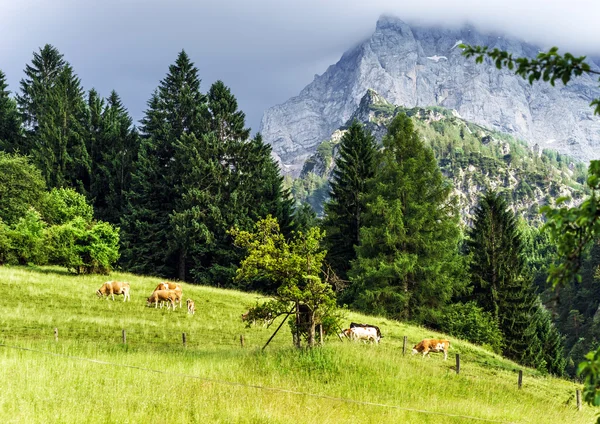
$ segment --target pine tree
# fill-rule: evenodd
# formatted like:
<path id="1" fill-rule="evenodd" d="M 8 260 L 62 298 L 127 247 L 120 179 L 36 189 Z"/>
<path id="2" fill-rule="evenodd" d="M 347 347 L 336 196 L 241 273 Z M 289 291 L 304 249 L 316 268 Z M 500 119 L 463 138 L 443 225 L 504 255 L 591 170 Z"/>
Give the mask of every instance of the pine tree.
<path id="1" fill-rule="evenodd" d="M 21 80 L 21 94 L 16 97 L 27 131 L 25 140 L 22 146 L 23 153 L 31 154 L 35 164 L 41 171 L 49 187 L 73 187 L 83 194 L 89 192 L 90 162 L 86 144 L 86 107 L 80 81 L 71 67 L 56 48 L 47 44 L 39 53 L 35 52 L 31 65 L 26 65 L 25 73 L 27 78 Z"/>
<path id="2" fill-rule="evenodd" d="M 23 142 L 21 126 L 21 120 L 17 108 L 16 102 L 10 96 L 10 92 L 7 88 L 6 77 L 4 73 L 0 70 L 0 150 L 12 153 L 19 151 L 23 148 L 21 143 Z"/>
<path id="3" fill-rule="evenodd" d="M 532 276 L 525 269 L 525 258 L 523 252 L 523 243 L 516 218 L 500 195 L 493 191 L 489 191 L 481 198 L 475 214 L 474 224 L 469 233 L 467 244 L 467 250 L 471 257 L 470 270 L 472 289 L 470 297 L 478 303 L 483 309 L 492 313 L 499 324 L 504 340 L 503 354 L 524 364 L 545 369 L 548 365 L 543 354 L 543 342 L 540 338 L 539 330 L 543 325 L 537 305 L 538 300 L 533 288 Z"/>
<path id="4" fill-rule="evenodd" d="M 537 335 L 541 343 L 543 358 L 548 372 L 554 375 L 563 376 L 565 372 L 566 362 L 562 337 L 554 324 L 553 324 L 550 312 L 545 308 L 539 300 L 536 304 L 536 309 Z"/>
<path id="5" fill-rule="evenodd" d="M 366 131 L 359 122 L 355 120 L 341 139 L 338 156 L 335 161 L 335 167 L 330 184 L 330 199 L 325 205 L 325 212 L 326 216 L 323 224 L 326 234 L 325 241 L 328 251 L 326 260 L 340 278 L 346 279 L 351 261 L 356 258 L 355 247 L 359 245 L 360 237 L 361 218 L 365 210 L 364 198 L 367 180 L 373 176 L 375 171 L 374 160 L 377 151 L 375 142 L 371 134 Z"/>
<path id="6" fill-rule="evenodd" d="M 104 102 L 93 89 L 89 96 L 89 129 L 90 135 L 88 141 L 92 167 L 90 189 L 90 197 L 93 201 L 96 218 L 115 224 L 118 224 L 125 210 L 125 194 L 129 189 L 131 180 L 130 171 L 137 155 L 138 143 L 138 135 L 133 125 L 132 120 L 116 92 L 112 91 L 109 97 Z"/>
<path id="7" fill-rule="evenodd" d="M 371 313 L 430 323 L 436 319 L 428 314 L 440 308 L 464 285 L 458 248 L 460 236 L 456 203 L 451 194 L 451 186 L 440 172 L 431 150 L 425 147 L 414 127 L 410 118 L 402 114 L 394 118 L 383 141 L 384 149 L 372 180 L 369 184 L 365 201 L 366 209 L 362 223 L 357 256 L 349 273 L 351 282 L 349 297 L 353 306 Z"/>
<path id="8" fill-rule="evenodd" d="M 216 133 L 217 139 L 224 143 L 230 140 L 247 140 L 250 135 L 250 130 L 245 127 L 245 114 L 238 109 L 237 101 L 227 86 L 220 80 L 212 84 L 207 95 L 210 114 L 210 129 Z"/>
<path id="9" fill-rule="evenodd" d="M 200 81 L 197 69 L 183 50 L 148 102 L 148 109 L 142 121 L 141 131 L 143 138 L 128 194 L 128 211 L 122 222 L 124 230 L 124 243 L 128 247 L 123 256 L 124 262 L 128 269 L 138 272 L 157 273 L 169 277 L 177 276 L 184 281 L 187 274 L 187 251 L 175 237 L 172 232 L 170 215 L 177 209 L 178 193 L 182 184 L 182 176 L 175 161 L 176 144 L 185 137 L 196 135 L 201 138 L 207 126 L 207 113 L 206 98 L 200 91 Z"/>

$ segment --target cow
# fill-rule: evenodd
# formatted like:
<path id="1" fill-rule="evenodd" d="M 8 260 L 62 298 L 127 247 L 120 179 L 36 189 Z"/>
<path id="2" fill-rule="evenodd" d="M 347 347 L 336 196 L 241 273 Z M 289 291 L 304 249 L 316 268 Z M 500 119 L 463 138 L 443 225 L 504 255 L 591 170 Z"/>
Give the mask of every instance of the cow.
<path id="1" fill-rule="evenodd" d="M 378 334 L 376 329 L 372 327 L 361 327 L 359 326 L 346 329 L 345 328 L 339 336 L 341 337 L 344 336 L 353 341 L 362 340 L 366 342 L 370 342 L 371 341 L 378 345 L 380 338 Z"/>
<path id="2" fill-rule="evenodd" d="M 106 296 L 107 301 L 109 296 L 111 296 L 114 302 L 114 295 L 122 295 L 124 296 L 123 300 L 124 302 L 128 300 L 130 301 L 130 286 L 128 282 L 107 281 L 103 284 L 100 289 L 96 291 L 97 296 L 100 297 Z"/>
<path id="3" fill-rule="evenodd" d="M 378 326 L 367 324 L 360 324 L 352 322 L 350 325 L 350 328 L 360 327 L 365 328 L 372 328 L 376 329 L 377 335 L 379 339 L 383 338 L 383 335 L 382 337 L 381 332 Z"/>
<path id="4" fill-rule="evenodd" d="M 154 292 L 161 290 L 170 290 L 175 291 L 179 293 L 179 295 L 176 300 L 176 303 L 178 303 L 180 308 L 182 307 L 182 295 L 183 293 L 181 284 L 177 283 L 167 282 L 160 282 L 154 290 Z"/>
<path id="5" fill-rule="evenodd" d="M 187 303 L 187 308 L 188 314 L 195 314 L 195 304 L 193 300 L 191 299 L 187 299 L 186 305 Z"/>
<path id="6" fill-rule="evenodd" d="M 176 292 L 172 290 L 155 290 L 152 294 L 147 300 L 147 306 L 155 305 L 157 309 L 159 301 L 161 304 L 161 309 L 163 302 L 171 303 L 166 306 L 168 310 L 170 306 L 175 311 L 175 300 L 177 296 Z"/>
<path id="7" fill-rule="evenodd" d="M 412 354 L 414 355 L 422 352 L 424 358 L 430 352 L 444 352 L 444 360 L 447 360 L 448 350 L 450 346 L 450 341 L 442 339 L 424 339 L 412 348 Z"/>

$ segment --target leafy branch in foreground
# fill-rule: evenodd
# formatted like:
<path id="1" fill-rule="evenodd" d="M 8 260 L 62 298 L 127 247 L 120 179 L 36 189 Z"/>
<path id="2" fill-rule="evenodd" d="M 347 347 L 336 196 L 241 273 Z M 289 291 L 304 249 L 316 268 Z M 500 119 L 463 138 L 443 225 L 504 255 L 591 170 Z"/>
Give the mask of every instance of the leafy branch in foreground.
<path id="1" fill-rule="evenodd" d="M 585 62 L 586 56 L 582 56 L 576 57 L 569 53 L 562 55 L 558 54 L 558 47 L 553 47 L 547 52 L 541 52 L 533 59 L 521 57 L 515 58 L 512 54 L 497 48 L 491 50 L 486 46 L 473 46 L 462 44 L 459 47 L 463 49 L 463 55 L 468 58 L 475 57 L 476 63 L 482 63 L 486 56 L 492 59 L 499 70 L 506 66 L 509 70 L 514 70 L 516 74 L 528 80 L 530 84 L 541 79 L 550 83 L 553 87 L 557 79 L 561 80 L 565 85 L 570 81 L 573 76 L 577 77 L 585 73 L 590 74 L 600 75 L 600 71 L 592 70 L 589 64 Z M 590 106 L 594 108 L 594 113 L 600 115 L 600 97 L 592 101 Z"/>

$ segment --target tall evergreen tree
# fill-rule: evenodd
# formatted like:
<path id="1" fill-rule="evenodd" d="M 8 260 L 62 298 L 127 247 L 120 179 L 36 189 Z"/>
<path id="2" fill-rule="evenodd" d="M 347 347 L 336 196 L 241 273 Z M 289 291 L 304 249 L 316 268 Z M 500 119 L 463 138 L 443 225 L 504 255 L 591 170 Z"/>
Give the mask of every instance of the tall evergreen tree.
<path id="1" fill-rule="evenodd" d="M 503 354 L 524 364 L 557 372 L 561 369 L 560 358 L 563 352 L 556 344 L 560 345 L 560 336 L 549 324 L 548 318 L 543 311 L 534 289 L 532 276 L 526 269 L 526 259 L 523 253 L 523 241 L 515 216 L 508 208 L 503 198 L 497 192 L 489 191 L 481 198 L 475 214 L 474 224 L 469 233 L 467 248 L 470 255 L 471 297 L 485 310 L 491 312 L 499 324 L 504 340 Z"/>
<path id="2" fill-rule="evenodd" d="M 12 153 L 22 150 L 22 140 L 21 120 L 17 108 L 16 102 L 10 96 L 10 91 L 8 91 L 5 74 L 0 69 L 0 150 L 6 151 Z"/>
<path id="3" fill-rule="evenodd" d="M 21 94 L 16 97 L 25 124 L 28 129 L 23 147 L 23 153 L 31 154 L 36 165 L 41 171 L 49 187 L 72 187 L 85 194 L 89 191 L 90 161 L 86 144 L 86 107 L 80 81 L 71 67 L 56 48 L 48 44 L 35 53 L 31 65 L 27 65 L 25 70 L 26 78 L 21 80 Z"/>
<path id="4" fill-rule="evenodd" d="M 360 235 L 361 219 L 366 207 L 364 198 L 367 182 L 375 173 L 375 156 L 377 152 L 374 138 L 355 120 L 341 139 L 338 156 L 335 161 L 335 167 L 330 184 L 330 199 L 325 205 L 325 212 L 326 216 L 323 225 L 326 233 L 325 240 L 328 252 L 326 260 L 340 278 L 346 279 L 351 261 L 356 258 L 355 247 L 359 245 Z"/>
<path id="5" fill-rule="evenodd" d="M 133 126 L 132 120 L 116 92 L 112 91 L 109 97 L 104 102 L 93 89 L 89 96 L 89 130 L 90 134 L 88 141 L 92 169 L 90 187 L 90 197 L 93 201 L 96 218 L 115 224 L 118 224 L 125 210 L 125 194 L 129 188 L 131 179 L 130 174 L 134 161 L 137 156 L 138 142 L 137 132 Z"/>
<path id="6" fill-rule="evenodd" d="M 209 111 L 211 116 L 210 123 L 210 128 L 221 142 L 225 142 L 231 140 L 247 140 L 250 135 L 250 130 L 245 127 L 245 115 L 242 111 L 238 109 L 237 101 L 227 86 L 220 80 L 212 84 L 207 94 Z"/>
<path id="7" fill-rule="evenodd" d="M 376 172 L 367 189 L 365 213 L 363 217 L 357 256 L 349 273 L 351 282 L 350 291 L 353 306 L 371 313 L 388 315 L 396 318 L 411 319 L 432 324 L 436 317 L 429 316 L 430 311 L 438 309 L 449 301 L 464 285 L 458 248 L 460 236 L 456 203 L 451 194 L 452 187 L 442 175 L 430 149 L 426 148 L 413 126 L 412 120 L 402 113 L 393 119 L 383 140 L 384 150 L 376 167 Z"/>
<path id="8" fill-rule="evenodd" d="M 124 264 L 132 271 L 148 273 L 158 273 L 165 276 L 177 276 L 184 280 L 186 275 L 187 250 L 174 239 L 169 217 L 177 207 L 178 197 L 178 189 L 181 185 L 182 176 L 178 171 L 175 161 L 176 144 L 185 137 L 197 135 L 200 139 L 206 128 L 207 109 L 205 96 L 200 92 L 200 82 L 198 71 L 185 52 L 181 51 L 168 73 L 148 102 L 148 109 L 142 121 L 141 133 L 143 137 L 128 196 L 128 211 L 122 222 L 124 231 L 123 238 L 127 248 L 123 256 Z"/>

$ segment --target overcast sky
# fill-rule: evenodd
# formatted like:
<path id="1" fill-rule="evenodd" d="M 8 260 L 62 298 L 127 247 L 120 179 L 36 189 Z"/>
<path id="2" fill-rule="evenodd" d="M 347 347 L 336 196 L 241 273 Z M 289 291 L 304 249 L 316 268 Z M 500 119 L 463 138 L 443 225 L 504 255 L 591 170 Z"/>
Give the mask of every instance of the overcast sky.
<path id="1" fill-rule="evenodd" d="M 254 131 L 258 130 L 263 111 L 295 95 L 318 74 L 337 61 L 344 51 L 367 38 L 374 30 L 377 18 L 382 14 L 393 14 L 409 23 L 440 24 L 456 27 L 468 21 L 483 30 L 502 31 L 545 47 L 553 45 L 579 54 L 600 55 L 600 0 L 431 0 L 427 1 L 377 0 L 221 0 L 214 2 L 202 0 L 109 0 L 93 2 L 78 0 L 0 0 L 0 67 L 7 75 L 11 91 L 17 91 L 25 64 L 31 61 L 33 51 L 47 43 L 55 45 L 73 66 L 86 90 L 94 87 L 105 97 L 113 88 L 119 93 L 135 120 L 142 118 L 149 97 L 181 49 L 185 49 L 200 70 L 202 91 L 206 92 L 213 81 L 220 79 L 231 88 Z"/>

